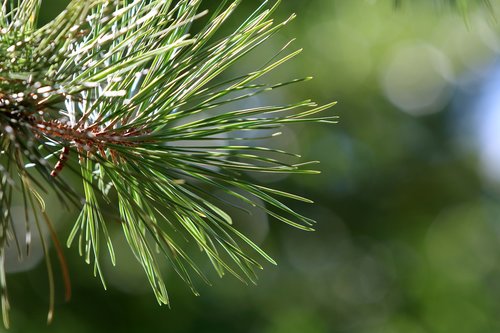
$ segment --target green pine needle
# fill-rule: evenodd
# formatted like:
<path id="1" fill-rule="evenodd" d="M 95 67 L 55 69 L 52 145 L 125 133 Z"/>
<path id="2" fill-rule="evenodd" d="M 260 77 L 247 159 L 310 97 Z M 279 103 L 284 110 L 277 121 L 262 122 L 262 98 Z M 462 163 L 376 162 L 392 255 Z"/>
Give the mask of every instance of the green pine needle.
<path id="1" fill-rule="evenodd" d="M 275 133 L 282 125 L 311 122 L 335 123 L 337 118 L 322 115 L 335 103 L 319 106 L 309 101 L 249 108 L 241 107 L 241 101 L 309 78 L 282 83 L 263 84 L 261 78 L 298 54 L 301 50 L 286 52 L 290 42 L 268 63 L 243 76 L 227 79 L 227 71 L 243 57 L 274 35 L 295 17 L 276 24 L 271 17 L 279 4 L 265 1 L 230 34 L 223 36 L 219 30 L 236 9 L 240 1 L 223 1 L 215 11 L 208 14 L 200 10 L 201 0 L 72 0 L 64 12 L 41 28 L 36 24 L 42 0 L 4 0 L 0 16 L 0 199 L 3 213 L 0 218 L 0 276 L 4 322 L 8 326 L 8 302 L 5 271 L 3 267 L 5 248 L 19 237 L 13 233 L 11 208 L 16 196 L 20 195 L 26 212 L 26 239 L 29 239 L 28 217 L 33 210 L 38 227 L 43 221 L 52 230 L 42 197 L 48 190 L 56 193 L 63 204 L 81 206 L 81 211 L 67 242 L 68 246 L 76 242 L 81 255 L 106 284 L 99 264 L 104 250 L 115 263 L 115 255 L 107 228 L 109 222 L 119 222 L 129 245 L 145 272 L 159 303 L 168 305 L 169 299 L 158 261 L 163 256 L 195 293 L 192 274 L 207 280 L 193 258 L 193 244 L 206 255 L 220 277 L 228 272 L 242 280 L 256 282 L 255 270 L 262 266 L 246 252 L 251 249 L 271 263 L 275 263 L 267 254 L 233 226 L 231 217 L 219 207 L 223 202 L 209 193 L 216 189 L 254 206 L 252 197 L 261 199 L 267 205 L 261 208 L 280 221 L 305 230 L 311 230 L 313 221 L 285 205 L 280 198 L 311 202 L 304 198 L 256 184 L 245 176 L 245 172 L 314 174 L 307 163 L 293 165 L 281 162 L 280 157 L 289 153 L 251 144 L 242 132 L 264 130 Z M 72 171 L 77 174 L 83 184 L 83 193 L 79 192 L 59 174 Z M 53 283 L 50 258 L 46 255 L 51 287 L 49 322 L 53 311 Z M 110 218 L 102 210 L 110 205 L 116 207 L 116 218 Z M 196 30 L 191 26 L 196 19 L 206 24 Z M 62 266 L 64 262 L 61 250 L 56 246 Z M 221 111 L 229 105 L 231 111 Z M 65 163 L 68 158 L 76 162 Z"/>

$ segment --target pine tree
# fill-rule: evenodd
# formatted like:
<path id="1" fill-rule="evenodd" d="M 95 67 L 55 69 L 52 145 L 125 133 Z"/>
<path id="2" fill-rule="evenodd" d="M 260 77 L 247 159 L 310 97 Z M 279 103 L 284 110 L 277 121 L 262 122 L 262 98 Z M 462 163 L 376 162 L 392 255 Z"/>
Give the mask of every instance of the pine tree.
<path id="1" fill-rule="evenodd" d="M 314 221 L 284 205 L 283 198 L 311 202 L 305 198 L 257 184 L 246 176 L 246 172 L 315 174 L 307 167 L 312 163 L 284 164 L 279 157 L 290 153 L 254 145 L 242 132 L 263 130 L 275 136 L 283 125 L 314 122 L 335 123 L 336 117 L 321 115 L 335 103 L 319 106 L 308 100 L 288 104 L 245 108 L 241 102 L 251 97 L 309 79 L 305 78 L 282 83 L 261 83 L 263 76 L 297 55 L 301 50 L 288 52 L 289 42 L 267 63 L 247 74 L 229 79 L 225 73 L 243 57 L 274 35 L 295 17 L 276 24 L 271 17 L 279 4 L 265 1 L 230 34 L 222 35 L 220 29 L 234 12 L 241 1 L 224 1 L 212 12 L 201 11 L 202 0 L 73 0 L 61 14 L 43 27 L 37 23 L 42 0 L 3 0 L 0 12 L 0 196 L 2 211 L 0 218 L 0 276 L 4 322 L 7 327 L 9 303 L 4 265 L 5 249 L 22 237 L 30 240 L 29 215 L 33 214 L 39 233 L 44 227 L 49 229 L 64 272 L 64 258 L 43 199 L 45 193 L 55 192 L 63 205 L 82 209 L 66 244 L 77 243 L 81 254 L 105 283 L 99 263 L 103 246 L 114 263 L 115 256 L 106 223 L 119 222 L 130 247 L 144 269 L 159 304 L 169 304 L 166 287 L 159 268 L 157 252 L 163 255 L 183 280 L 196 292 L 191 275 L 207 279 L 195 262 L 189 241 L 202 251 L 221 277 L 227 271 L 243 281 L 256 281 L 255 270 L 261 267 L 248 249 L 273 263 L 273 259 L 233 226 L 231 217 L 220 207 L 221 201 L 209 191 L 215 189 L 255 206 L 250 197 L 259 198 L 267 205 L 263 209 L 276 219 L 301 229 L 310 230 Z M 43 243 L 50 284 L 49 322 L 53 314 L 54 286 L 48 245 Z M 19 197 L 25 210 L 25 221 L 14 220 L 10 209 Z M 74 173 L 81 179 L 83 191 L 64 177 L 63 173 Z M 13 224 L 26 223 L 26 235 L 15 235 Z M 105 217 L 102 207 L 114 206 L 116 217 Z M 201 27 L 193 28 L 194 22 L 204 22 Z M 28 250 L 19 248 L 20 255 Z"/>

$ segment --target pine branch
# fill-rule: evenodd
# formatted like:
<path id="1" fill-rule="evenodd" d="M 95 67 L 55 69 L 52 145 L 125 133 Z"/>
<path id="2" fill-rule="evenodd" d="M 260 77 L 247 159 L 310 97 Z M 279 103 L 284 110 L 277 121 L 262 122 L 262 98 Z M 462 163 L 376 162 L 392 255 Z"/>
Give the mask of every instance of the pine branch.
<path id="1" fill-rule="evenodd" d="M 482 8 L 488 11 L 491 15 L 492 19 L 496 21 L 495 12 L 492 2 L 489 0 L 434 0 L 429 2 L 439 7 L 448 8 L 459 11 L 463 16 L 467 20 L 470 13 L 473 9 Z M 413 1 L 407 0 L 394 0 L 394 8 L 400 8 L 406 3 L 410 3 Z"/>
<path id="2" fill-rule="evenodd" d="M 255 270 L 262 267 L 247 251 L 248 246 L 270 263 L 275 263 L 268 255 L 233 226 L 231 217 L 220 208 L 221 200 L 212 196 L 207 189 L 218 189 L 244 202 L 255 205 L 249 197 L 260 198 L 266 205 L 263 209 L 278 220 L 304 230 L 311 230 L 314 221 L 289 208 L 279 198 L 311 202 L 298 196 L 258 185 L 246 179 L 244 172 L 315 174 L 307 168 L 312 163 L 284 164 L 280 159 L 286 152 L 256 146 L 240 135 L 241 131 L 268 130 L 274 134 L 283 125 L 312 122 L 336 123 L 336 118 L 321 115 L 335 103 L 321 106 L 309 101 L 240 109 L 235 103 L 306 79 L 274 84 L 261 84 L 259 79 L 299 54 L 300 50 L 287 53 L 288 44 L 270 62 L 250 73 L 224 81 L 221 76 L 242 58 L 274 35 L 293 19 L 293 15 L 283 22 L 275 23 L 271 17 L 279 4 L 265 1 L 229 35 L 221 36 L 220 29 L 234 12 L 241 1 L 223 1 L 198 31 L 193 30 L 192 23 L 208 14 L 200 10 L 201 0 L 112 0 L 72 0 L 66 10 L 44 27 L 36 27 L 41 0 L 4 0 L 0 15 L 0 139 L 2 150 L 0 157 L 0 199 L 3 213 L 0 219 L 0 276 L 4 322 L 8 326 L 8 302 L 5 271 L 3 267 L 5 249 L 17 236 L 12 234 L 14 221 L 10 210 L 15 192 L 21 194 L 26 213 L 26 226 L 30 210 L 51 228 L 42 197 L 47 191 L 55 192 L 63 204 L 83 206 L 67 242 L 68 246 L 77 240 L 80 253 L 106 285 L 100 266 L 101 252 L 106 250 L 114 264 L 115 254 L 107 229 L 110 220 L 105 218 L 102 205 L 115 205 L 126 240 L 146 274 L 159 303 L 168 304 L 169 298 L 159 265 L 157 251 L 164 256 L 183 280 L 196 292 L 191 275 L 205 277 L 193 258 L 192 247 L 185 242 L 187 238 L 205 254 L 220 276 L 228 272 L 242 280 L 256 282 Z M 60 174 L 74 171 L 83 182 L 83 193 L 79 193 Z M 218 144 L 216 139 L 222 136 L 237 144 Z M 76 158 L 80 169 L 71 168 L 67 160 Z M 217 111 L 227 105 L 232 105 L 232 112 Z M 50 259 L 46 254 L 47 266 L 52 277 Z M 30 231 L 27 227 L 26 238 L 29 245 Z"/>

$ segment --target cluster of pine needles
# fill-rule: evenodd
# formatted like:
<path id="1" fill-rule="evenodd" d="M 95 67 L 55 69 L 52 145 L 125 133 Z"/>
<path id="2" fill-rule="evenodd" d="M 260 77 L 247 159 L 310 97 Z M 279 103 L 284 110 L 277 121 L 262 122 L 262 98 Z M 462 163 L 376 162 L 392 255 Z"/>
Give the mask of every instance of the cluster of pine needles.
<path id="1" fill-rule="evenodd" d="M 248 177 L 247 173 L 316 173 L 307 166 L 312 163 L 292 164 L 281 162 L 288 152 L 257 146 L 248 131 L 276 136 L 283 125 L 313 122 L 335 123 L 337 118 L 321 114 L 335 103 L 319 106 L 308 100 L 289 104 L 245 108 L 245 100 L 310 78 L 298 79 L 283 83 L 262 83 L 263 76 L 297 55 L 301 51 L 288 51 L 289 42 L 268 61 L 256 66 L 252 72 L 231 78 L 228 70 L 243 57 L 273 36 L 295 17 L 277 23 L 271 18 L 279 3 L 264 1 L 230 33 L 223 34 L 220 29 L 237 8 L 240 1 L 219 1 L 214 11 L 202 11 L 202 0 L 73 0 L 62 13 L 46 25 L 37 23 L 42 0 L 2 0 L 0 11 L 0 206 L 0 270 L 1 298 L 4 322 L 8 326 L 9 302 L 4 264 L 6 247 L 17 245 L 20 257 L 27 255 L 31 238 L 30 219 L 34 219 L 39 233 L 49 230 L 61 264 L 69 298 L 69 281 L 63 254 L 43 199 L 50 192 L 55 193 L 63 204 L 81 209 L 67 242 L 68 246 L 75 242 L 81 254 L 106 285 L 100 266 L 101 252 L 107 252 L 114 264 L 115 254 L 108 230 L 109 224 L 118 222 L 131 249 L 143 269 L 160 304 L 168 304 L 169 300 L 159 262 L 163 257 L 196 294 L 192 275 L 208 280 L 193 258 L 193 251 L 204 253 L 220 277 L 227 272 L 244 281 L 256 281 L 255 271 L 262 267 L 249 251 L 273 263 L 269 256 L 233 226 L 232 218 L 221 208 L 223 199 L 213 196 L 214 191 L 221 191 L 245 204 L 266 203 L 261 208 L 274 218 L 301 229 L 310 230 L 313 222 L 285 205 L 284 200 L 310 201 L 302 197 L 257 184 Z M 50 286 L 49 322 L 52 317 L 54 302 L 54 280 L 48 245 L 40 235 L 45 254 Z M 24 222 L 11 212 L 14 205 L 24 206 Z M 81 180 L 81 190 L 67 179 L 68 173 Z M 14 224 L 25 223 L 25 235 L 16 234 Z M 110 206 L 116 208 L 115 218 L 104 213 Z M 28 249 L 20 245 L 20 237 L 25 237 Z"/>

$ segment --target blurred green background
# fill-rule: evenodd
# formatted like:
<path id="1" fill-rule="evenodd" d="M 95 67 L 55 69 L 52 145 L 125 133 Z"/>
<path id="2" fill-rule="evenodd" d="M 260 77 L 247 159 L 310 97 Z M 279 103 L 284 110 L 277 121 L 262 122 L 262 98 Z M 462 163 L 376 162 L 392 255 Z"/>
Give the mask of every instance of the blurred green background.
<path id="1" fill-rule="evenodd" d="M 284 0 L 276 16 L 283 18 L 296 11 L 298 18 L 258 52 L 242 61 L 237 71 L 261 65 L 271 53 L 296 36 L 295 47 L 305 47 L 303 54 L 273 74 L 270 80 L 282 80 L 313 75 L 314 81 L 284 89 L 273 96 L 271 101 L 294 101 L 311 97 L 322 104 L 336 99 L 340 103 L 330 112 L 341 117 L 339 125 L 313 125 L 285 128 L 283 136 L 268 144 L 300 153 L 308 160 L 321 160 L 319 176 L 300 176 L 257 179 L 279 188 L 309 197 L 315 201 L 314 205 L 293 205 L 299 212 L 318 220 L 317 231 L 313 233 L 302 232 L 283 225 L 258 212 L 251 216 L 239 216 L 241 227 L 279 262 L 278 267 L 266 266 L 258 286 L 245 286 L 230 276 L 221 280 L 212 275 L 213 287 L 200 285 L 201 297 L 195 297 L 179 279 L 165 267 L 172 303 L 171 309 L 158 306 L 140 267 L 134 263 L 121 238 L 116 237 L 118 267 L 107 266 L 108 291 L 103 291 L 100 282 L 73 248 L 67 251 L 73 286 L 73 299 L 65 305 L 60 289 L 54 323 L 45 326 L 48 288 L 44 263 L 33 262 L 29 271 L 13 273 L 8 276 L 11 291 L 13 332 L 177 332 L 220 333 L 231 332 L 274 333 L 422 333 L 426 332 L 447 333 L 500 332 L 500 116 L 500 25 L 495 21 L 500 5 L 493 3 L 495 13 L 478 5 L 469 9 L 465 17 L 459 11 L 436 5 L 434 1 L 406 1 L 396 10 L 392 0 Z M 63 212 L 55 201 L 49 205 L 58 219 L 61 241 L 65 238 L 77 212 Z M 64 8 L 64 0 L 46 0 L 43 15 L 48 19 Z M 232 23 L 242 18 L 258 1 L 246 0 Z M 26 270 L 13 264 L 11 270 Z"/>

